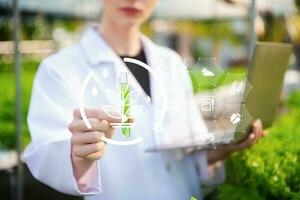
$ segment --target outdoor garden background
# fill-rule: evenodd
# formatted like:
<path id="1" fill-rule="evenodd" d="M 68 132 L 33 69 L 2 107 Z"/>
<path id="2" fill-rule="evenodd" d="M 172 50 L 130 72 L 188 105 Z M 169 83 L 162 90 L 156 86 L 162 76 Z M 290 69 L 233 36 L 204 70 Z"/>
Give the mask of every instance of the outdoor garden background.
<path id="1" fill-rule="evenodd" d="M 300 199 L 300 91 L 297 86 L 284 94 L 280 107 L 280 112 L 273 127 L 269 129 L 269 135 L 251 149 L 232 155 L 226 162 L 227 175 L 225 183 L 219 186 L 215 192 L 207 198 L 225 200 L 293 199 Z M 243 73 L 247 71 L 247 43 L 249 39 L 248 15 L 240 18 L 232 18 L 216 19 L 212 18 L 202 19 L 183 18 L 183 19 L 153 18 L 143 26 L 143 32 L 155 40 L 176 49 L 187 61 L 191 66 L 198 57 L 207 57 L 216 56 L 222 68 L 227 72 Z M 75 43 L 89 22 L 93 21 L 90 17 L 76 16 L 69 14 L 60 14 L 26 10 L 22 12 L 21 37 L 24 51 L 21 58 L 22 116 L 23 149 L 30 140 L 26 119 L 31 92 L 32 82 L 39 64 L 46 55 L 60 48 Z M 12 46 L 6 41 L 12 41 L 12 19 L 10 9 L 1 8 L 0 23 L 0 77 L 0 153 L 15 149 L 16 144 L 15 115 L 15 87 Z M 293 43 L 294 47 L 293 61 L 290 67 L 296 74 L 300 66 L 296 64 L 300 56 L 298 50 L 300 46 L 300 16 L 297 9 L 294 13 L 277 13 L 270 10 L 264 11 L 258 11 L 258 24 L 256 28 L 257 40 L 262 41 L 285 42 Z M 0 172 L 0 199 L 4 199 L 10 196 L 9 187 L 3 187 L 3 184 L 9 185 L 4 174 L 6 169 Z M 168 31 L 161 33 L 157 32 L 162 25 Z M 178 37 L 184 38 L 185 43 L 178 45 Z M 45 52 L 34 51 L 34 48 L 39 49 L 40 46 Z M 234 56 L 228 57 L 222 55 L 230 52 Z M 240 54 L 241 50 L 246 54 Z M 37 41 L 31 44 L 30 41 Z M 190 51 L 185 50 L 189 47 Z"/>

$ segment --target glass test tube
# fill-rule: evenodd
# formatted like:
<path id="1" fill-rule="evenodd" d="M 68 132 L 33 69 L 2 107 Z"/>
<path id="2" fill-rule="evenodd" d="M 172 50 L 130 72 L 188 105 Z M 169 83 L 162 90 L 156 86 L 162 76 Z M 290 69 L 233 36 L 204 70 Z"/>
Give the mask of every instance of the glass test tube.
<path id="1" fill-rule="evenodd" d="M 129 137 L 131 132 L 130 128 L 130 124 L 127 124 L 131 121 L 129 121 L 130 113 L 130 93 L 128 81 L 128 73 L 124 72 L 121 72 L 120 77 L 120 81 L 121 99 L 121 109 L 122 127 L 122 133 L 123 137 Z"/>

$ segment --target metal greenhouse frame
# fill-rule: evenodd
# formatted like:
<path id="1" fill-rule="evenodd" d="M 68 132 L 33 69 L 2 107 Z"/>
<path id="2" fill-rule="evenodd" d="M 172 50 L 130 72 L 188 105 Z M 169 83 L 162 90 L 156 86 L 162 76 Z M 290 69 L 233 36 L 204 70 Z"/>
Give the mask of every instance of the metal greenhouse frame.
<path id="1" fill-rule="evenodd" d="M 22 128 L 21 95 L 21 89 L 20 68 L 20 52 L 19 47 L 20 33 L 19 35 L 20 21 L 19 0 L 14 0 L 12 1 L 12 5 L 14 20 L 13 32 L 14 44 L 14 60 L 15 80 L 16 110 L 16 133 L 17 139 L 16 143 L 17 157 L 17 175 L 16 186 L 17 184 L 16 199 L 18 200 L 22 200 L 23 198 L 23 167 L 21 161 L 21 155 L 22 133 Z"/>

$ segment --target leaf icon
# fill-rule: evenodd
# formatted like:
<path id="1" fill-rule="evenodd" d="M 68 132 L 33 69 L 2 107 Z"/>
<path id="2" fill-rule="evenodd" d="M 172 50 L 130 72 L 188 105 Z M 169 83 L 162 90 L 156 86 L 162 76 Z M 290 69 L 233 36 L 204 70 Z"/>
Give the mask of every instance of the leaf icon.
<path id="1" fill-rule="evenodd" d="M 120 110 L 119 106 L 105 105 L 101 107 L 103 108 L 103 109 L 106 114 L 110 117 L 116 119 L 120 119 L 121 117 L 121 111 L 120 113 L 121 109 Z"/>
<path id="2" fill-rule="evenodd" d="M 130 102 L 131 104 L 135 104 L 137 101 L 140 95 L 140 92 L 137 90 L 134 90 L 130 91 L 128 95 L 126 97 L 125 102 Z M 131 101 L 128 101 L 128 99 L 129 97 L 130 98 L 129 100 Z"/>
<path id="3" fill-rule="evenodd" d="M 122 105 L 121 98 L 120 99 L 120 94 L 117 92 L 113 90 L 108 89 L 107 88 L 105 92 L 106 96 L 110 102 L 112 104 L 117 106 Z"/>
<path id="4" fill-rule="evenodd" d="M 128 115 L 131 114 L 129 115 L 136 117 L 143 113 L 144 107 L 145 106 L 139 105 L 133 105 L 132 107 L 131 105 L 130 114 L 129 112 L 129 111 L 124 115 Z"/>

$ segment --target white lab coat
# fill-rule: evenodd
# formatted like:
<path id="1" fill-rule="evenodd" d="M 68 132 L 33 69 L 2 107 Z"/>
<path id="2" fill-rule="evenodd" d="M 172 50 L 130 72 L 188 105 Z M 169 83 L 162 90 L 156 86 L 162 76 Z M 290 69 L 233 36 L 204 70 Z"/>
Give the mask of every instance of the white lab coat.
<path id="1" fill-rule="evenodd" d="M 180 150 L 176 150 L 154 153 L 145 153 L 145 149 L 158 145 L 167 144 L 170 139 L 160 138 L 160 132 L 152 130 L 156 120 L 161 111 L 160 103 L 162 100 L 157 88 L 164 87 L 168 101 L 167 112 L 161 125 L 163 129 L 171 133 L 177 130 L 181 132 L 193 132 L 199 134 L 207 132 L 206 128 L 193 99 L 192 87 L 186 73 L 171 73 L 172 70 L 181 71 L 185 69 L 183 62 L 176 53 L 166 48 L 154 44 L 144 36 L 141 37 L 148 63 L 156 72 L 162 80 L 159 87 L 154 79 L 150 76 L 152 102 L 144 106 L 143 114 L 136 118 L 135 125 L 132 131 L 133 137 L 138 135 L 144 139 L 142 143 L 130 146 L 119 146 L 108 144 L 105 155 L 97 163 L 98 171 L 95 175 L 95 179 L 89 186 L 89 191 L 80 191 L 73 175 L 72 166 L 70 155 L 71 147 L 70 139 L 71 133 L 68 129 L 68 125 L 72 120 L 72 113 L 74 109 L 79 107 L 80 91 L 84 80 L 91 71 L 96 77 L 90 87 L 95 84 L 99 91 L 96 97 L 89 95 L 88 91 L 84 96 L 85 107 L 100 106 L 109 103 L 103 91 L 107 88 L 113 89 L 115 82 L 112 78 L 122 69 L 126 68 L 122 61 L 103 40 L 91 26 L 84 34 L 79 44 L 62 50 L 44 60 L 41 64 L 35 78 L 33 87 L 28 120 L 32 141 L 25 150 L 24 157 L 27 164 L 34 177 L 53 188 L 64 193 L 76 195 L 84 195 L 86 199 L 109 200 L 186 200 L 193 196 L 201 199 L 201 183 L 207 183 L 214 184 L 220 182 L 224 179 L 224 167 L 219 168 L 217 174 L 209 174 L 205 150 L 192 155 Z M 180 142 L 184 143 L 189 140 L 185 134 L 177 134 L 173 142 Z M 141 89 L 135 80 L 131 83 L 133 88 Z M 116 132 L 113 139 L 119 139 L 120 132 Z M 188 84 L 183 84 L 184 79 L 188 79 Z M 140 97 L 145 97 L 144 92 Z M 105 68 L 105 75 L 102 73 Z"/>

